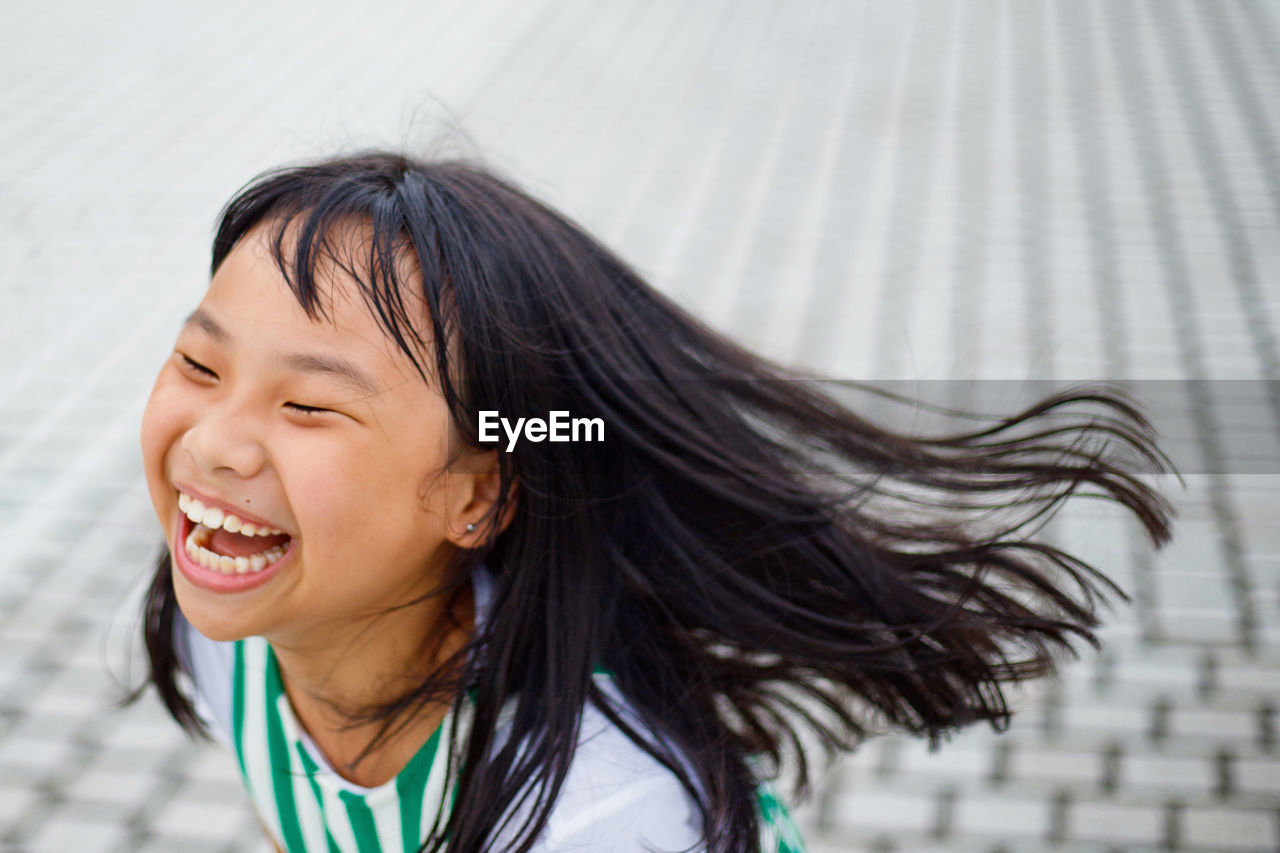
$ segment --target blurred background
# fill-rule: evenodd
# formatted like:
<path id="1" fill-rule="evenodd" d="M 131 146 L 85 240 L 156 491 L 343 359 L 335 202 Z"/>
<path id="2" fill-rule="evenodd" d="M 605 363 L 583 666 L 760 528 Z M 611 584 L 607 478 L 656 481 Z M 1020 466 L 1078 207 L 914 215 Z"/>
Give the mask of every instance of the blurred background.
<path id="1" fill-rule="evenodd" d="M 136 425 L 151 381 L 183 317 L 202 295 L 215 213 L 236 188 L 268 167 L 369 144 L 480 155 L 583 222 L 683 305 L 748 345 L 817 374 L 946 391 L 960 379 L 1029 396 L 1089 377 L 1133 380 L 1183 471 L 1185 485 L 1159 477 L 1181 513 L 1174 544 L 1153 554 L 1128 519 L 1097 504 L 1068 509 L 1047 530 L 1055 542 L 1106 569 L 1133 597 L 1109 615 L 1102 646 L 1019 698 L 1022 709 L 1010 732 L 968 731 L 932 754 L 916 741 L 882 737 L 826 770 L 800 814 L 811 851 L 1277 850 L 1280 832 L 1280 6 L 1260 0 L 609 0 L 452 0 L 400 2 L 7 3 L 0 40 L 0 843 L 8 851 L 260 851 L 263 844 L 228 755 L 185 740 L 151 696 L 122 712 L 112 705 L 143 673 L 127 653 L 156 531 L 140 470 Z"/>

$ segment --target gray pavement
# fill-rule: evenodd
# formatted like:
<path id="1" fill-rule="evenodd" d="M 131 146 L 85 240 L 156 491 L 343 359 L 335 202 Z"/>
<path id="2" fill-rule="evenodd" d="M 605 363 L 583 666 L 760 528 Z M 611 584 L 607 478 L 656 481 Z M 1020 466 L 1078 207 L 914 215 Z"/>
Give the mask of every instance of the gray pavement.
<path id="1" fill-rule="evenodd" d="M 1109 617 L 1104 646 L 1028 692 L 1010 732 L 966 732 L 932 754 L 914 741 L 881 737 L 832 767 L 802 813 L 812 851 L 1280 850 L 1280 204 L 1280 6 L 1260 0 L 951 0 L 615 2 L 251 3 L 214 3 L 7 4 L 0 34 L 0 777 L 0 846 L 9 851 L 261 851 L 262 845 L 230 760 L 214 746 L 187 743 L 151 698 L 121 712 L 112 705 L 141 671 L 128 650 L 155 531 L 140 472 L 136 424 L 152 377 L 182 316 L 200 296 L 213 217 L 228 195 L 260 169 L 361 144 L 472 146 L 588 225 L 684 305 L 755 348 L 829 376 L 883 380 L 1069 380 L 1103 376 L 1143 381 L 1171 407 L 1157 425 L 1179 446 L 1187 490 L 1170 485 L 1181 515 L 1176 543 L 1153 556 L 1128 520 L 1097 506 L 1073 507 L 1048 529 L 1057 542 L 1102 566 L 1133 595 Z"/>

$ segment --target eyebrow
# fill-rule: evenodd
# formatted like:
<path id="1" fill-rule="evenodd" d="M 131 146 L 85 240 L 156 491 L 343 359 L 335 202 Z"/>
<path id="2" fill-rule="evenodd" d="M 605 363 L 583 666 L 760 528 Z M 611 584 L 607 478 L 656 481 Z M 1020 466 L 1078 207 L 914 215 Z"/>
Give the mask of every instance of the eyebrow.
<path id="1" fill-rule="evenodd" d="M 230 336 L 205 310 L 197 308 L 185 320 L 183 325 L 195 325 L 203 330 L 216 341 L 220 343 L 226 342 Z"/>
<path id="2" fill-rule="evenodd" d="M 301 372 L 331 376 L 367 396 L 377 396 L 380 392 L 379 387 L 365 372 L 348 360 L 333 355 L 314 353 L 290 353 L 280 357 L 280 363 L 289 368 Z M 233 337 L 210 314 L 202 309 L 196 309 L 185 321 L 186 325 L 197 326 L 217 342 L 226 344 Z"/>

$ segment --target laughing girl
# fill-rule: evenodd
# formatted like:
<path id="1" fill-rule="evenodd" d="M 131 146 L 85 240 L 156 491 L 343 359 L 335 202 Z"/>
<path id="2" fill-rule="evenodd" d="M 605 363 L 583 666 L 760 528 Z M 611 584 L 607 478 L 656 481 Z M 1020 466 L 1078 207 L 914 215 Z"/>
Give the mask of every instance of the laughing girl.
<path id="1" fill-rule="evenodd" d="M 834 752 L 889 727 L 935 738 L 964 725 L 1008 722 L 1007 685 L 1050 673 L 1059 654 L 1093 638 L 1098 604 L 1115 589 L 1093 567 L 1031 535 L 1068 497 L 1092 493 L 1131 510 L 1156 547 L 1169 539 L 1171 507 L 1137 475 L 1166 469 L 1148 424 L 1121 393 L 1104 385 L 1061 394 L 985 429 L 921 439 L 885 430 L 699 324 L 569 220 L 482 168 L 376 152 L 265 174 L 224 208 L 212 251 L 212 280 L 159 374 L 141 428 L 148 487 L 167 540 L 144 606 L 151 682 L 180 726 L 219 737 L 235 750 L 249 795 L 271 839 L 284 851 L 797 851 L 804 845 L 769 782 L 792 766 L 801 796 L 809 779 L 797 734 Z M 516 420 L 564 412 L 601 421 L 604 441 L 481 441 L 479 412 Z"/>

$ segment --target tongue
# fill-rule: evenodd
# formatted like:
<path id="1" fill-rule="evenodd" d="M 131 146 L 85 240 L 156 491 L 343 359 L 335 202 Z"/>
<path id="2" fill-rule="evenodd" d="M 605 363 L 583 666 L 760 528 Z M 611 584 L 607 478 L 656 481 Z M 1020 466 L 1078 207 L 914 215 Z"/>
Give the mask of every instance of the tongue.
<path id="1" fill-rule="evenodd" d="M 227 531 L 223 529 L 212 530 L 209 541 L 209 549 L 221 555 L 233 557 L 243 556 L 247 557 L 264 551 L 276 545 L 280 545 L 288 541 L 290 537 L 286 535 L 280 535 L 265 537 L 249 537 Z"/>

